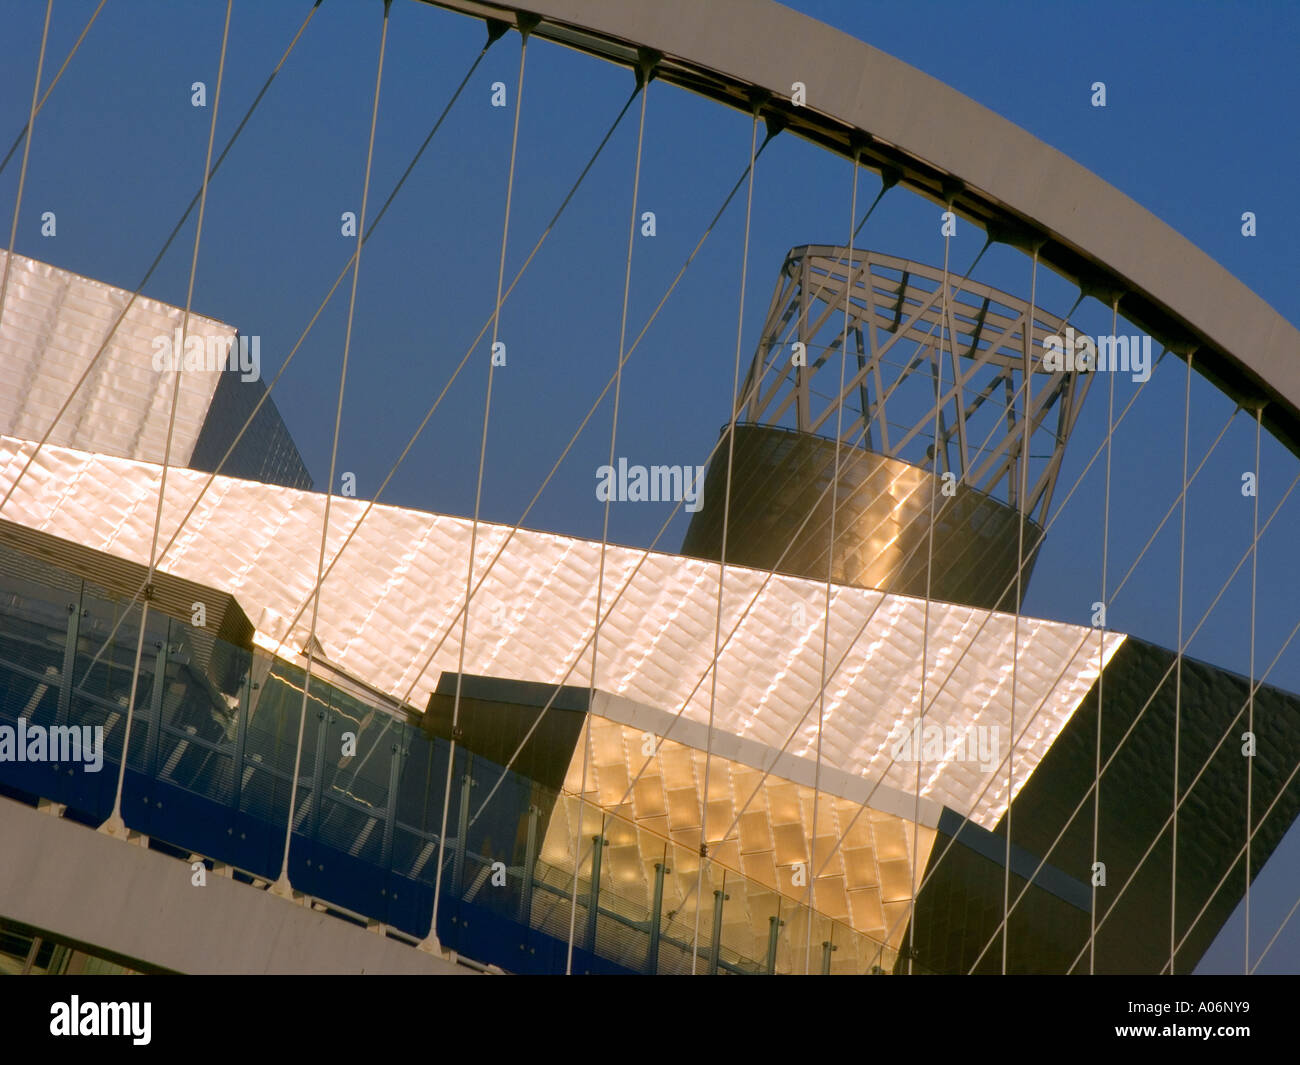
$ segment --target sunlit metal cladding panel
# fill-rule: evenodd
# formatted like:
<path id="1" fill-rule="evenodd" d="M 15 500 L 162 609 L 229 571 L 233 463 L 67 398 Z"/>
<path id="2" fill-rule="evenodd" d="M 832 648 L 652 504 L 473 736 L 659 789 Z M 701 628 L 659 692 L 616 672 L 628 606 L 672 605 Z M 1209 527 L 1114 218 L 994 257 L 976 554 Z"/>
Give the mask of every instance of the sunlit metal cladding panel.
<path id="1" fill-rule="evenodd" d="M 1015 509 L 968 486 L 954 484 L 952 496 L 943 493 L 942 483 L 929 472 L 902 461 L 859 448 L 841 446 L 837 457 L 835 441 L 786 429 L 737 424 L 729 490 L 726 457 L 714 461 L 706 475 L 703 506 L 693 518 L 683 542 L 683 554 L 716 560 L 722 557 L 724 499 L 729 501 L 726 558 L 729 563 L 851 585 L 992 609 L 1015 610 L 1017 588 L 1024 596 L 1042 533 L 1036 523 L 1026 517 L 1021 579 L 1017 582 L 1020 517 Z M 834 550 L 830 548 L 834 504 Z"/>
<path id="2" fill-rule="evenodd" d="M 49 443 L 162 463 L 166 445 L 175 373 L 156 369 L 154 360 L 172 350 L 184 324 L 187 339 L 198 339 L 205 348 L 204 365 L 181 372 L 170 455 L 172 464 L 188 465 L 222 371 L 209 368 L 206 352 L 210 338 L 214 351 L 227 351 L 237 332 L 233 327 L 191 312 L 186 325 L 184 309 L 132 294 L 128 291 L 14 254 L 11 266 L 0 333 L 0 377 L 7 387 L 0 389 L 0 434 L 39 441 L 49 431 Z M 56 424 L 55 417 L 71 395 L 71 404 Z M 4 252 L 0 250 L 0 270 L 4 269 Z M 85 381 L 73 392 L 84 373 Z"/>
<path id="3" fill-rule="evenodd" d="M 1020 617 L 998 612 L 874 591 L 836 584 L 828 605 L 825 583 L 732 566 L 726 574 L 716 692 L 710 677 L 719 588 L 717 563 L 611 545 L 604 554 L 606 599 L 594 686 L 811 760 L 820 746 L 823 766 L 915 793 L 916 769 L 891 757 L 892 741 L 918 718 L 923 640 L 963 652 L 926 662 L 927 724 L 998 731 L 1004 751 L 1014 742 L 1017 772 L 1011 786 L 995 764 L 944 760 L 922 766 L 920 796 L 971 813 L 976 822 L 991 828 L 1071 715 L 1101 668 L 1094 629 Z M 471 541 L 481 585 L 473 600 L 463 661 L 465 671 L 556 685 L 590 682 L 590 648 L 602 554 L 600 543 L 495 525 L 458 518 L 381 505 L 354 499 L 334 498 L 315 635 L 327 659 L 398 700 L 422 705 L 442 672 L 459 669 L 464 578 Z M 320 546 L 325 496 L 218 476 L 159 568 L 237 597 L 256 627 L 255 644 L 297 658 L 311 633 L 314 545 Z M 131 561 L 148 562 L 161 468 L 47 445 L 18 485 L 3 516 Z M 204 474 L 170 470 L 162 522 L 164 540 L 180 524 L 208 480 Z M 36 445 L 0 438 L 0 492 L 6 492 Z M 1011 735 L 1013 651 L 1018 670 L 1014 740 Z M 1123 642 L 1123 634 L 1105 634 L 1102 661 Z"/>

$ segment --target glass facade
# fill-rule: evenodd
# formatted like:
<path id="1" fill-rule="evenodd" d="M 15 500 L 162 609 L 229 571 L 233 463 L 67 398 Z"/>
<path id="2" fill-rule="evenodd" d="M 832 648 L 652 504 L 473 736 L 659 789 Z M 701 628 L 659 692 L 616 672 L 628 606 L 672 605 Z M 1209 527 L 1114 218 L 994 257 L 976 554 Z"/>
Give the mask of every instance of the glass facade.
<path id="1" fill-rule="evenodd" d="M 467 676 L 453 763 L 449 694 L 456 678 L 445 676 L 426 713 L 402 706 L 322 662 L 312 674 L 303 718 L 304 669 L 151 609 L 144 638 L 122 797 L 124 822 L 164 853 L 222 864 L 251 889 L 268 887 L 281 872 L 300 721 L 304 732 L 287 868 L 294 888 L 338 917 L 418 942 L 431 928 L 440 844 L 443 860 L 436 933 L 444 946 L 507 971 L 549 973 L 572 969 L 581 973 L 911 973 L 999 970 L 1006 824 L 985 831 L 944 809 L 936 834 L 911 836 L 895 817 L 822 796 L 812 834 L 807 790 L 769 776 L 735 843 L 715 845 L 758 771 L 714 758 L 706 855 L 701 853 L 699 752 L 672 741 L 648 754 L 643 732 L 588 711 L 585 697 L 561 709 L 573 719 L 538 732 L 540 747 L 515 761 L 516 742 L 549 699 L 550 686 Z M 141 616 L 124 598 L 51 563 L 0 545 L 0 796 L 62 805 L 65 818 L 96 827 L 112 812 Z M 1056 841 L 1060 826 L 1088 794 L 1098 721 L 1094 690 L 1015 802 L 1011 879 L 1014 899 L 1029 885 L 1010 922 L 1009 972 L 1063 971 L 1073 964 L 1090 931 L 1091 817 Z M 1200 868 L 1178 904 L 1209 915 L 1179 961 L 1190 970 L 1239 898 L 1244 871 L 1229 829 L 1245 808 L 1245 765 L 1231 749 L 1200 773 L 1197 754 L 1240 723 L 1244 680 L 1185 659 L 1183 802 L 1180 865 Z M 1143 859 L 1141 848 L 1173 805 L 1167 743 L 1175 712 L 1170 652 L 1133 640 L 1107 669 L 1104 756 L 1134 727 L 1139 741 L 1103 775 L 1100 840 L 1112 885 L 1125 886 Z M 1146 915 L 1168 901 L 1169 854 L 1157 853 L 1131 890 L 1100 898 L 1097 971 L 1145 971 L 1167 946 Z M 1280 820 L 1256 835 L 1252 870 L 1262 867 L 1300 804 L 1300 787 L 1283 771 L 1297 753 L 1295 697 L 1261 687 L 1256 722 L 1270 752 L 1253 767 L 1254 809 L 1280 808 Z M 102 730 L 102 765 L 94 773 L 74 761 L 16 757 L 11 739 L 36 730 Z M 815 834 L 816 894 L 787 876 L 808 851 Z M 574 775 L 584 747 L 591 753 L 586 778 Z"/>
<path id="2" fill-rule="evenodd" d="M 739 874 L 629 819 L 458 746 L 424 728 L 418 714 L 396 708 L 346 678 L 314 674 L 310 683 L 288 865 L 292 885 L 344 920 L 382 924 L 417 941 L 430 931 L 444 791 L 452 775 L 437 930 L 441 943 L 471 958 L 515 972 L 565 972 L 570 924 L 574 927 L 573 971 L 597 973 L 700 973 L 888 972 L 898 956 L 884 943 L 803 906 L 797 898 Z M 230 866 L 236 879 L 263 888 L 280 873 L 305 679 L 302 668 L 151 611 L 144 639 L 122 798 L 122 818 L 157 849 L 187 860 L 193 854 Z M 94 827 L 110 815 L 122 750 L 140 612 L 87 580 L 6 547 L 0 547 L 0 727 L 102 727 L 104 761 L 96 773 L 68 762 L 0 760 L 0 794 L 29 803 L 45 800 L 66 806 L 64 816 Z M 628 854 L 645 863 L 645 877 L 627 878 Z M 563 843 L 581 837 L 575 890 L 573 848 Z"/>
<path id="3" fill-rule="evenodd" d="M 17 923 L 0 921 L 0 975 L 135 975 L 140 971 L 77 946 L 65 943 L 42 932 Z"/>

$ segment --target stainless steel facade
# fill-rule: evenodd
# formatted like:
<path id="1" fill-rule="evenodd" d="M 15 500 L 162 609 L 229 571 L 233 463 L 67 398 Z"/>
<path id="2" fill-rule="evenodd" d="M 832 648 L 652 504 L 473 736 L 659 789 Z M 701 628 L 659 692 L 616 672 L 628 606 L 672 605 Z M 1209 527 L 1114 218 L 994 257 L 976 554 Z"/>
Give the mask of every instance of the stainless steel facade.
<path id="1" fill-rule="evenodd" d="M 715 560 L 721 559 L 723 500 L 730 498 L 726 553 L 728 563 L 913 596 L 1003 611 L 1015 610 L 1027 587 L 1041 533 L 1035 522 L 1026 518 L 1022 553 L 1018 512 L 974 489 L 955 484 L 952 497 L 943 495 L 941 482 L 932 474 L 907 463 L 860 448 L 836 446 L 834 440 L 767 426 L 737 425 L 729 493 L 724 448 L 706 476 L 703 507 L 692 519 L 682 546 L 683 554 Z M 830 552 L 832 495 L 835 499 L 834 550 Z M 1016 579 L 1018 557 L 1026 561 L 1019 584 Z M 939 516 L 930 538 L 932 507 Z"/>

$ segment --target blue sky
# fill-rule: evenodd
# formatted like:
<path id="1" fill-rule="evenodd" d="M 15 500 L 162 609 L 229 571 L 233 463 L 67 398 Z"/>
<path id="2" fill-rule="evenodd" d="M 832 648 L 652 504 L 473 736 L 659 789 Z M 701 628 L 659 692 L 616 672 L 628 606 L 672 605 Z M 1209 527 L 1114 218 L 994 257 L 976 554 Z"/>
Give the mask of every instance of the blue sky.
<path id="1" fill-rule="evenodd" d="M 1070 155 L 1162 218 L 1297 324 L 1300 295 L 1290 213 L 1297 198 L 1300 7 L 1289 3 L 880 3 L 806 0 L 791 5 L 932 74 Z M 211 111 L 190 106 L 192 81 L 215 89 L 224 4 L 111 0 L 37 121 L 16 250 L 133 290 L 200 181 Z M 277 370 L 353 249 L 338 229 L 342 211 L 359 211 L 382 5 L 376 0 L 327 0 L 209 191 L 194 308 L 261 337 L 264 377 Z M 339 449 L 339 471 L 356 473 L 359 495 L 371 496 L 493 308 L 513 111 L 489 106 L 490 83 L 503 80 L 514 95 L 520 47 L 514 34 L 493 47 L 363 256 Z M 494 378 L 482 517 L 514 523 L 615 366 L 637 116 L 632 110 L 501 314 L 509 365 Z M 617 452 L 635 462 L 703 463 L 728 415 L 745 219 L 742 197 L 723 218 L 624 372 Z M 635 337 L 748 159 L 749 119 L 659 83 L 650 89 L 639 209 L 655 210 L 659 234 L 634 248 L 628 334 Z M 505 278 L 509 282 L 633 86 L 630 74 L 539 41 L 529 49 Z M 846 240 L 851 167 L 792 137 L 775 139 L 757 168 L 741 358 L 750 359 L 777 272 L 790 246 Z M 404 0 L 392 12 L 372 177 L 371 212 L 382 202 L 483 42 L 479 23 Z M 1178 491 L 1185 368 L 1171 360 L 1159 369 L 1115 442 L 1110 584 L 1116 583 Z M 1253 427 L 1238 413 L 1188 498 L 1187 617 L 1200 618 L 1250 541 L 1250 512 L 1236 488 L 1254 453 Z M 474 357 L 383 497 L 388 502 L 459 514 L 472 513 L 487 365 Z M 327 474 L 347 306 L 345 282 L 275 389 L 275 398 L 320 486 Z M 1049 538 L 1025 604 L 1030 613 L 1086 624 L 1099 585 L 1101 480 L 1095 466 Z M 236 2 L 216 142 L 223 145 L 311 4 Z M 609 448 L 611 404 L 605 403 L 527 520 L 529 526 L 599 538 L 602 513 L 592 476 Z M 1177 516 L 1112 606 L 1111 625 L 1167 646 L 1176 643 Z M 1259 660 L 1268 662 L 1296 621 L 1295 496 L 1260 545 Z M 26 120 L 44 5 L 31 0 L 1 0 L 5 31 L 0 97 L 3 149 Z M 933 205 L 898 189 L 887 195 L 862 238 L 871 247 L 938 265 L 944 252 Z M 1232 583 L 1188 654 L 1246 672 L 1247 573 Z M 1256 939 L 1266 941 L 1294 899 L 1300 837 L 1294 830 L 1257 884 Z M 1232 413 L 1232 404 L 1195 378 L 1190 419 L 1194 464 Z M 91 0 L 58 0 L 50 36 L 47 80 L 94 9 Z M 648 546 L 672 507 L 614 507 L 611 539 Z M 175 244 L 146 293 L 184 304 L 193 226 Z M 1106 430 L 1098 393 L 1071 443 L 1061 483 L 1073 484 Z M 1026 296 L 1030 265 L 1020 254 L 995 248 L 974 276 Z M 1260 512 L 1268 514 L 1297 470 L 1296 459 L 1265 440 Z M 1040 269 L 1039 304 L 1063 314 L 1074 300 L 1072 285 Z M 1239 966 L 1241 929 L 1234 918 L 1202 967 Z M 1300 970 L 1300 921 L 1274 947 L 1264 968 Z M 1281 656 L 1270 680 L 1300 692 L 1300 644 Z M 983 239 L 967 224 L 952 242 L 954 270 L 966 269 Z M 0 177 L 0 217 L 9 220 L 19 171 L 17 158 Z M 1093 332 L 1109 332 L 1109 315 L 1092 303 L 1078 317 Z M 659 543 L 675 551 L 686 525 L 680 514 Z M 40 214 L 57 212 L 58 237 L 41 237 Z M 1105 80 L 1109 106 L 1090 106 L 1090 85 Z M 1240 215 L 1255 211 L 1259 235 L 1242 237 Z M 864 170 L 858 198 L 865 203 L 879 186 Z"/>

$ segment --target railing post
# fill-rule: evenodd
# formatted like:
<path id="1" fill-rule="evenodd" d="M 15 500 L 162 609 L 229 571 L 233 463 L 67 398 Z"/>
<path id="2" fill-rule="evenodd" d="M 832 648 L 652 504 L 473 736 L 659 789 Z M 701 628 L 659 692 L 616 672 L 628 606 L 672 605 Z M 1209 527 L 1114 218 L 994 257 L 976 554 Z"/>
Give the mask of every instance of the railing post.
<path id="1" fill-rule="evenodd" d="M 669 872 L 665 862 L 655 863 L 655 881 L 650 930 L 650 940 L 646 964 L 647 973 L 651 975 L 657 974 L 661 927 L 661 919 L 665 873 Z"/>
<path id="2" fill-rule="evenodd" d="M 151 779 L 156 779 L 158 755 L 162 725 L 163 695 L 165 684 L 169 646 L 170 628 L 169 624 L 168 631 L 158 649 L 156 657 L 153 689 L 151 693 L 150 708 L 151 717 L 149 739 L 149 753 L 147 761 L 148 773 Z"/>
<path id="3" fill-rule="evenodd" d="M 328 710 L 322 709 L 317 712 L 318 723 L 310 800 L 310 810 L 308 818 L 308 838 L 315 843 L 318 830 L 321 805 L 323 777 L 324 747 L 328 730 Z M 292 819 L 293 813 L 291 809 L 290 814 Z"/>
<path id="4" fill-rule="evenodd" d="M 603 847 L 605 843 L 603 835 L 603 818 L 601 833 L 592 837 L 593 844 L 591 877 L 588 902 L 586 945 L 595 954 L 596 944 L 600 877 Z"/>
<path id="5" fill-rule="evenodd" d="M 237 724 L 234 757 L 234 770 L 232 776 L 232 798 L 231 807 L 237 814 L 241 806 L 248 719 L 252 714 L 253 667 L 254 659 L 250 657 L 248 673 L 244 684 L 242 696 L 237 713 Z"/>
<path id="6" fill-rule="evenodd" d="M 526 928 L 531 926 L 531 906 L 537 850 L 537 837 L 539 810 L 537 806 L 530 803 L 528 814 L 528 824 L 524 871 L 518 915 L 518 922 Z"/>
<path id="7" fill-rule="evenodd" d="M 453 887 L 457 899 L 462 898 L 467 837 L 469 820 L 470 790 L 472 786 L 471 764 L 472 755 L 467 753 L 467 763 L 462 782 L 457 828 L 456 844 L 454 852 Z"/>
<path id="8" fill-rule="evenodd" d="M 766 974 L 771 975 L 775 974 L 777 952 L 780 927 L 785 923 L 779 919 L 779 903 L 778 906 L 778 913 L 769 918 L 769 930 L 766 963 Z"/>
<path id="9" fill-rule="evenodd" d="M 710 947 L 710 957 L 708 971 L 709 975 L 716 975 L 718 970 L 720 947 L 723 906 L 728 897 L 723 889 L 714 890 L 713 924 Z"/>
<path id="10" fill-rule="evenodd" d="M 69 718 L 71 698 L 75 681 L 75 666 L 77 646 L 79 639 L 79 625 L 82 608 L 81 603 L 81 590 L 79 589 L 76 604 L 70 604 L 63 659 L 61 680 L 56 715 L 56 724 L 66 724 Z"/>
<path id="11" fill-rule="evenodd" d="M 391 749 L 390 769 L 380 863 L 386 874 L 390 871 L 395 831 L 397 802 L 402 760 L 405 750 L 401 743 L 392 743 Z"/>

